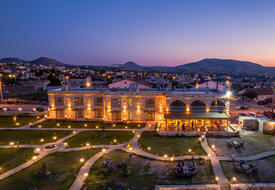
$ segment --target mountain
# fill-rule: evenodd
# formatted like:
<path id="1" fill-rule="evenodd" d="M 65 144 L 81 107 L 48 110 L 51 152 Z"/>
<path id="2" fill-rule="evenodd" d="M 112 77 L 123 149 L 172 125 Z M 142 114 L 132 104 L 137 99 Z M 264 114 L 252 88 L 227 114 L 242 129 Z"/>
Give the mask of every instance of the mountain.
<path id="1" fill-rule="evenodd" d="M 136 69 L 134 70 L 139 69 L 140 69 L 143 67 L 139 65 L 132 61 L 129 61 L 122 65 L 122 67 L 127 70 L 129 70 Z"/>
<path id="2" fill-rule="evenodd" d="M 5 63 L 10 64 L 15 63 L 17 64 L 26 63 L 38 65 L 53 65 L 60 66 L 67 65 L 54 59 L 49 58 L 45 57 L 40 57 L 40 58 L 30 61 L 23 60 L 18 58 L 4 58 L 0 60 L 0 63 Z"/>
<path id="3" fill-rule="evenodd" d="M 194 72 L 207 72 L 226 73 L 252 73 L 266 70 L 266 67 L 263 66 L 252 62 L 243 61 L 228 59 L 224 59 L 208 58 L 199 61 L 190 63 L 183 65 L 182 65 L 175 67 L 179 70 L 188 72 L 196 71 Z"/>
<path id="4" fill-rule="evenodd" d="M 227 59 L 207 58 L 202 60 L 182 65 L 172 67 L 164 66 L 141 66 L 133 62 L 128 62 L 123 65 L 122 66 L 123 69 L 128 70 L 139 70 L 159 72 L 173 72 L 194 73 L 220 73 L 242 75 L 262 75 L 266 74 L 275 76 L 275 67 L 265 67 L 259 64 L 251 62 L 237 60 Z"/>
<path id="5" fill-rule="evenodd" d="M 177 66 L 143 66 L 139 65 L 132 61 L 129 61 L 124 64 L 119 65 L 119 69 L 131 71 L 138 71 L 167 72 L 190 73 L 219 73 L 235 75 L 271 75 L 275 76 L 275 67 L 265 67 L 259 64 L 251 62 L 245 61 L 236 60 L 228 59 L 207 58 L 199 61 Z M 38 65 L 50 65 L 63 66 L 65 65 L 70 66 L 74 65 L 68 65 L 64 63 L 57 61 L 57 60 L 45 57 L 41 57 L 32 61 L 28 61 L 17 58 L 4 58 L 0 60 L 0 63 L 6 63 L 10 64 L 15 63 L 19 64 L 20 63 L 28 63 Z M 84 67 L 97 68 L 102 68 L 107 69 L 113 67 L 107 66 L 94 66 L 86 66 Z"/>
<path id="6" fill-rule="evenodd" d="M 4 58 L 0 60 L 0 63 L 5 63 L 10 64 L 14 63 L 18 64 L 22 63 L 26 63 L 27 61 L 17 58 Z"/>
<path id="7" fill-rule="evenodd" d="M 41 57 L 39 58 L 34 60 L 30 62 L 30 64 L 43 65 L 52 65 L 61 66 L 65 65 L 65 64 L 54 59 L 49 58 L 45 57 Z"/>

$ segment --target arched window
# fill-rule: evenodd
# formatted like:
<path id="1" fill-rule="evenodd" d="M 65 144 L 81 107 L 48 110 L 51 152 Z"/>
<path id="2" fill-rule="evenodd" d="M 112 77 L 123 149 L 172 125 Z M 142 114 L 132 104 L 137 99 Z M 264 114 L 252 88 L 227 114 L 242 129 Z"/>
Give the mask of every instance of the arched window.
<path id="1" fill-rule="evenodd" d="M 170 112 L 185 112 L 186 110 L 186 104 L 183 102 L 179 100 L 177 100 L 173 101 L 170 105 Z"/>
<path id="2" fill-rule="evenodd" d="M 210 107 L 210 111 L 213 112 L 224 112 L 225 110 L 225 103 L 219 100 L 216 100 L 212 102 Z"/>
<path id="3" fill-rule="evenodd" d="M 190 111 L 193 112 L 205 112 L 206 110 L 206 106 L 204 102 L 199 100 L 192 102 L 190 106 Z"/>

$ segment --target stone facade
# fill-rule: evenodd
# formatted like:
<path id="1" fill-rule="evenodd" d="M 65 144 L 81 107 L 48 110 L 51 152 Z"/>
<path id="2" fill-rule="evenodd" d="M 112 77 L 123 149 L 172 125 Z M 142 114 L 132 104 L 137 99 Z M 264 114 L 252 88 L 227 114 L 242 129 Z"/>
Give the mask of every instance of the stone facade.
<path id="1" fill-rule="evenodd" d="M 185 104 L 184 111 L 188 110 L 193 101 L 202 101 L 205 105 L 205 111 L 209 111 L 213 102 L 218 101 L 224 104 L 224 110 L 227 114 L 229 111 L 229 99 L 222 94 L 194 91 L 160 91 L 148 90 L 144 91 L 132 92 L 126 89 L 122 90 L 120 89 L 114 90 L 106 88 L 108 89 L 80 89 L 57 91 L 59 90 L 53 90 L 48 92 L 50 109 L 48 115 L 49 118 L 84 119 L 96 119 L 108 121 L 160 121 L 164 119 L 164 115 L 171 109 L 171 104 L 175 101 L 180 101 Z"/>

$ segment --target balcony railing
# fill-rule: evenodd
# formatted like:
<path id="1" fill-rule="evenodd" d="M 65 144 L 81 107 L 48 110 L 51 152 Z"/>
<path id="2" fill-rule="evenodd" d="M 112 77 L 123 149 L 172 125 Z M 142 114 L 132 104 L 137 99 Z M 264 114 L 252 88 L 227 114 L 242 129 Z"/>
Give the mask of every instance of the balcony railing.
<path id="1" fill-rule="evenodd" d="M 175 113 L 186 112 L 186 107 L 184 106 L 170 106 L 169 108 L 169 112 Z M 206 112 L 206 107 L 204 106 L 190 106 L 190 112 L 195 112 L 197 113 Z M 225 112 L 225 106 L 212 106 L 210 107 L 209 108 L 209 112 L 221 112 L 221 113 Z"/>

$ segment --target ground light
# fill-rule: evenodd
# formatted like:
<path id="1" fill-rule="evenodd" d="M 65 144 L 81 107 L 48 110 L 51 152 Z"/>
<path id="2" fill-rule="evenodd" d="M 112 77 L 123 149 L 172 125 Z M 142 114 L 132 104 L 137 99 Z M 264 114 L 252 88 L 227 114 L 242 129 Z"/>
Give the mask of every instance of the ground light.
<path id="1" fill-rule="evenodd" d="M 44 142 L 44 139 L 40 139 L 40 142 Z"/>
<path id="2" fill-rule="evenodd" d="M 9 145 L 12 145 L 10 146 L 14 145 L 14 142 L 10 142 Z"/>
<path id="3" fill-rule="evenodd" d="M 151 150 L 151 147 L 147 147 L 147 150 Z"/>
<path id="4" fill-rule="evenodd" d="M 101 150 L 104 152 L 107 150 L 104 148 Z"/>
<path id="5" fill-rule="evenodd" d="M 211 146 L 212 149 L 215 149 L 215 145 L 213 143 Z"/>
<path id="6" fill-rule="evenodd" d="M 82 163 L 86 160 L 83 158 L 81 158 L 80 161 Z"/>
<path id="7" fill-rule="evenodd" d="M 219 177 L 216 176 L 215 179 L 217 181 L 219 181 Z"/>
<path id="8" fill-rule="evenodd" d="M 84 176 L 87 177 L 88 175 L 88 173 L 84 173 Z"/>
<path id="9" fill-rule="evenodd" d="M 232 177 L 232 181 L 235 182 L 237 180 L 236 177 Z"/>
<path id="10" fill-rule="evenodd" d="M 86 143 L 86 147 L 87 145 L 89 148 L 90 144 L 91 143 Z"/>
<path id="11" fill-rule="evenodd" d="M 117 139 L 115 139 L 112 141 L 116 143 L 117 141 Z"/>
<path id="12" fill-rule="evenodd" d="M 164 158 L 167 158 L 169 156 L 166 154 L 165 153 Z"/>
<path id="13" fill-rule="evenodd" d="M 58 138 L 55 136 L 54 135 L 53 140 L 56 140 Z"/>

